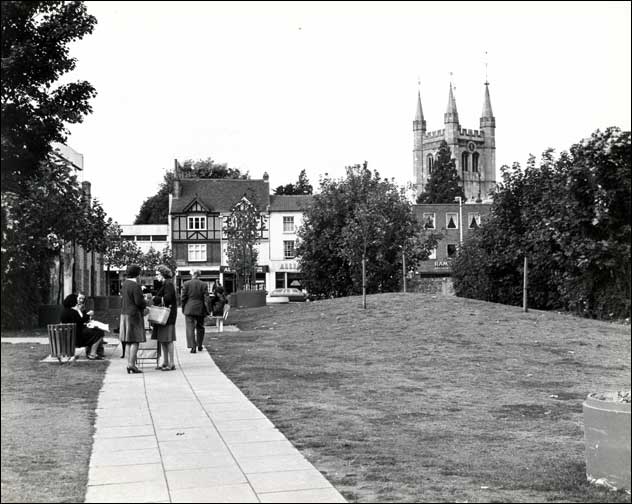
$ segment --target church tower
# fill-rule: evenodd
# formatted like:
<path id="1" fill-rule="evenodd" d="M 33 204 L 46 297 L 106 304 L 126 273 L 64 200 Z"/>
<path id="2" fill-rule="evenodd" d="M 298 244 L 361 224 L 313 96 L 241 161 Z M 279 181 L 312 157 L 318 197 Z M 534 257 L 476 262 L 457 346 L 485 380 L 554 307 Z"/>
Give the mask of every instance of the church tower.
<path id="1" fill-rule="evenodd" d="M 414 142 L 413 155 L 414 183 L 417 195 L 423 192 L 432 172 L 434 160 L 442 139 L 447 142 L 462 182 L 467 202 L 472 203 L 486 201 L 495 186 L 495 119 L 492 112 L 489 90 L 489 83 L 485 81 L 485 87 L 483 111 L 480 120 L 480 130 L 465 129 L 460 126 L 452 82 L 450 83 L 447 108 L 444 117 L 444 129 L 427 132 L 421 106 L 420 94 L 418 93 L 417 111 L 413 123 Z"/>

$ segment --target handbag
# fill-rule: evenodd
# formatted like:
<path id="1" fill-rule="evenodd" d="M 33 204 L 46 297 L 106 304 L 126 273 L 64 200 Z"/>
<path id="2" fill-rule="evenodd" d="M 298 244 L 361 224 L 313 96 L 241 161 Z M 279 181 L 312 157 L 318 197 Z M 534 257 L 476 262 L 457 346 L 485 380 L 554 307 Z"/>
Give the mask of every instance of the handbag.
<path id="1" fill-rule="evenodd" d="M 159 325 L 166 325 L 171 309 L 163 306 L 150 306 L 149 308 L 148 319 L 151 323 Z"/>

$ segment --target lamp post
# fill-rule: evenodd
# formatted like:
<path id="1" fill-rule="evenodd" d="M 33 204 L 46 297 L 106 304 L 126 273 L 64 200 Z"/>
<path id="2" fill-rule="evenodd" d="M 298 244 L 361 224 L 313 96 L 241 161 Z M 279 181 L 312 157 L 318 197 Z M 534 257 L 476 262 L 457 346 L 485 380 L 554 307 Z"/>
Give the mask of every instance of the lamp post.
<path id="1" fill-rule="evenodd" d="M 463 231 L 462 210 L 462 196 L 458 196 L 454 198 L 456 199 L 454 200 L 458 200 L 459 206 L 459 232 L 460 238 L 459 247 L 463 246 L 462 245 L 463 237 Z"/>

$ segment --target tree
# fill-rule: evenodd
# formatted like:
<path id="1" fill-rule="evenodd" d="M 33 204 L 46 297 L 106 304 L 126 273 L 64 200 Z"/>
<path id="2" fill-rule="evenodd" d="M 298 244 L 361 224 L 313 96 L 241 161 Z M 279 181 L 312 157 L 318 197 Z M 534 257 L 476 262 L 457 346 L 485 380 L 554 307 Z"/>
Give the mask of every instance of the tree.
<path id="1" fill-rule="evenodd" d="M 434 244 L 430 242 L 422 244 L 421 227 L 415 218 L 410 204 L 405 197 L 405 191 L 390 181 L 381 179 L 379 173 L 370 171 L 365 164 L 346 167 L 346 178 L 338 180 L 327 178 L 322 179 L 320 193 L 314 196 L 313 204 L 305 212 L 303 225 L 299 231 L 299 242 L 297 252 L 304 281 L 308 290 L 313 293 L 328 296 L 343 296 L 355 294 L 395 291 L 400 288 L 402 265 L 402 247 L 405 247 L 410 264 L 426 258 Z M 363 257 L 365 261 L 365 282 L 363 282 Z"/>
<path id="2" fill-rule="evenodd" d="M 630 132 L 622 132 L 617 128 L 609 128 L 603 132 L 598 130 L 555 159 L 552 149 L 544 151 L 539 167 L 532 156 L 523 171 L 516 162 L 511 168 L 502 166 L 503 181 L 495 191 L 490 217 L 465 243 L 453 266 L 455 291 L 458 295 L 518 305 L 522 303 L 522 262 L 526 255 L 529 265 L 528 305 L 541 309 L 566 309 L 585 316 L 608 319 L 630 317 L 631 165 Z"/>
<path id="3" fill-rule="evenodd" d="M 253 285 L 255 281 L 255 270 L 258 258 L 258 251 L 256 246 L 260 241 L 262 233 L 265 229 L 261 212 L 254 191 L 250 190 L 238 203 L 234 205 L 226 223 L 227 257 L 228 266 L 235 272 L 237 283 L 237 290 L 242 289 L 245 284 Z"/>
<path id="4" fill-rule="evenodd" d="M 447 143 L 444 139 L 440 145 L 430 177 L 423 192 L 418 197 L 416 202 L 419 204 L 428 203 L 453 203 L 459 195 L 464 203 L 466 200 L 462 186 L 460 184 L 461 181 L 456 169 L 455 160 L 451 158 L 451 152 Z"/>
<path id="5" fill-rule="evenodd" d="M 123 238 L 122 230 L 118 224 L 114 223 L 108 230 L 106 237 L 106 246 L 103 255 L 103 263 L 106 267 L 108 277 L 112 267 L 116 267 L 120 268 L 130 264 L 140 264 L 142 253 L 138 246 L 134 241 Z"/>
<path id="6" fill-rule="evenodd" d="M 308 179 L 306 173 L 305 168 L 300 172 L 297 184 L 288 184 L 284 186 L 282 185 L 278 186 L 274 191 L 274 195 L 311 195 L 313 192 L 313 188 Z"/>
<path id="7" fill-rule="evenodd" d="M 157 193 L 147 198 L 142 204 L 138 214 L 133 224 L 165 224 L 168 220 L 168 207 L 169 195 L 172 191 L 175 178 L 173 171 L 167 171 Z M 186 160 L 179 168 L 180 176 L 184 178 L 206 178 L 217 179 L 221 178 L 238 179 L 249 179 L 249 172 L 243 173 L 237 168 L 228 168 L 226 164 L 218 164 L 210 158 L 203 160 L 194 161 L 190 159 Z"/>
<path id="8" fill-rule="evenodd" d="M 51 150 L 52 142 L 64 142 L 68 133 L 65 124 L 81 122 L 84 115 L 92 111 L 88 100 L 96 95 L 94 88 L 86 81 L 74 82 L 54 87 L 54 83 L 64 74 L 75 68 L 76 60 L 68 55 L 68 45 L 92 32 L 97 20 L 87 13 L 84 2 L 44 1 L 8 1 L 2 3 L 1 18 L 2 29 L 1 98 L 2 115 L 1 134 L 2 143 L 1 160 L 1 184 L 3 193 L 10 191 L 22 194 L 26 191 L 29 181 L 38 177 L 38 172 Z"/>
<path id="9" fill-rule="evenodd" d="M 39 177 L 23 181 L 24 195 L 8 192 L 2 194 L 2 227 L 3 231 L 2 266 L 2 302 L 3 326 L 14 327 L 30 322 L 31 316 L 41 302 L 48 297 L 51 265 L 54 259 L 58 259 L 61 280 L 65 255 L 71 261 L 74 273 L 74 247 L 79 244 L 87 251 L 103 251 L 106 243 L 105 235 L 111 223 L 98 201 L 87 202 L 71 166 L 65 160 L 51 157 L 38 168 Z M 59 298 L 61 284 L 58 288 Z"/>

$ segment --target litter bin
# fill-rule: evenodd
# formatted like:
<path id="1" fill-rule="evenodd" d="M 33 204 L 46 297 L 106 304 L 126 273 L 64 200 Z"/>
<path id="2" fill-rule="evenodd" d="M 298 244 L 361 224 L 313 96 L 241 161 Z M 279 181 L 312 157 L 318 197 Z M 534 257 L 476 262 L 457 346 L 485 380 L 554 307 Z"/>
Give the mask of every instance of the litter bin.
<path id="1" fill-rule="evenodd" d="M 52 357 L 56 357 L 62 364 L 62 357 L 72 358 L 75 354 L 76 332 L 76 324 L 50 324 L 47 326 L 50 348 Z"/>

